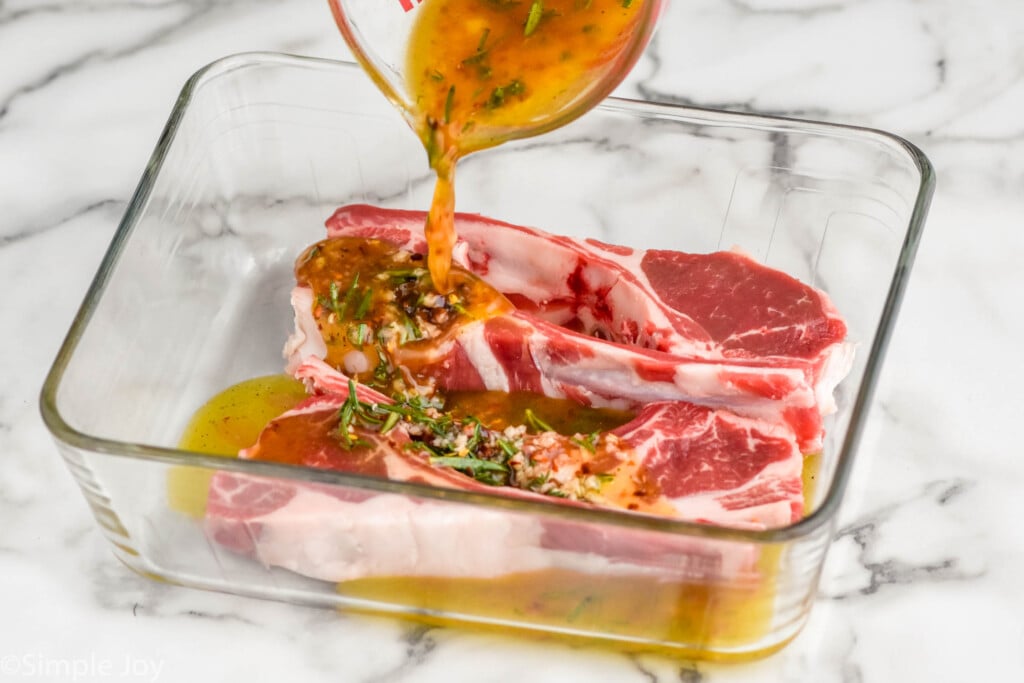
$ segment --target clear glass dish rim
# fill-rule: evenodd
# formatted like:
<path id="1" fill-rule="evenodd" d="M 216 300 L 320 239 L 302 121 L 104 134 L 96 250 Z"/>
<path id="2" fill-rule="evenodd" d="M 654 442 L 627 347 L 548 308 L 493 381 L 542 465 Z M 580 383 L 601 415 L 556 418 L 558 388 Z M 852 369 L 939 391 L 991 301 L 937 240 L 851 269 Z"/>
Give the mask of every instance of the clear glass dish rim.
<path id="1" fill-rule="evenodd" d="M 935 177 L 933 166 L 921 150 L 907 140 L 887 132 L 870 128 L 611 97 L 596 107 L 600 110 L 650 115 L 706 126 L 752 128 L 768 131 L 813 134 L 830 137 L 868 139 L 906 155 L 919 171 L 920 183 L 893 276 L 871 346 L 863 378 L 852 406 L 849 426 L 838 455 L 834 476 L 820 505 L 811 514 L 788 526 L 764 530 L 734 529 L 602 509 L 579 507 L 557 502 L 519 500 L 491 493 L 476 493 L 303 467 L 206 455 L 185 450 L 105 439 L 72 429 L 57 409 L 57 395 L 65 370 L 85 330 L 127 240 L 138 221 L 193 95 L 202 85 L 240 69 L 271 65 L 315 70 L 360 69 L 355 63 L 269 52 L 246 52 L 223 57 L 198 70 L 184 85 L 122 219 L 41 388 L 40 409 L 44 423 L 55 439 L 64 445 L 96 453 L 181 466 L 194 466 L 304 482 L 315 482 L 562 518 L 568 521 L 633 528 L 696 537 L 763 544 L 786 542 L 809 536 L 834 517 L 846 487 L 898 309 L 906 287 L 934 189 Z"/>

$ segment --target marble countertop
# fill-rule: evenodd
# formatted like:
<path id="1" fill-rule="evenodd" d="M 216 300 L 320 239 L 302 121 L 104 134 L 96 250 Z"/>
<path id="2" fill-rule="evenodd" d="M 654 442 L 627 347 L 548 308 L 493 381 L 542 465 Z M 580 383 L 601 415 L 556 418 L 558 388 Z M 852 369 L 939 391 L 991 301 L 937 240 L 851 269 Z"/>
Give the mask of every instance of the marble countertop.
<path id="1" fill-rule="evenodd" d="M 296 607 L 158 584 L 135 575 L 115 561 L 39 418 L 37 403 L 40 385 L 136 185 L 181 84 L 199 67 L 229 53 L 263 50 L 342 58 L 346 55 L 323 0 L 0 0 L 0 357 L 0 680 L 196 680 L 421 681 L 788 681 L 860 683 L 1024 680 L 1024 462 L 1014 430 L 1024 419 L 1019 387 L 1024 385 L 1024 268 L 1024 2 L 1007 0 L 674 0 L 650 48 L 620 92 L 649 99 L 866 125 L 896 132 L 920 146 L 937 167 L 938 188 L 869 425 L 876 447 L 860 454 L 809 624 L 787 649 L 758 663 L 724 666 L 568 647 Z"/>

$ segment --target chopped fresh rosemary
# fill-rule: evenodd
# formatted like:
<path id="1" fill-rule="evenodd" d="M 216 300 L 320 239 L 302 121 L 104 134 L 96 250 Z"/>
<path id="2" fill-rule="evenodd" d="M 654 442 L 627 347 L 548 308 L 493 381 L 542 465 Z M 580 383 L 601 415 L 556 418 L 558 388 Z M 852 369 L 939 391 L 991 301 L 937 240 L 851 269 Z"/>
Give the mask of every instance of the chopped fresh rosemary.
<path id="1" fill-rule="evenodd" d="M 481 445 L 483 433 L 483 425 L 477 420 L 471 416 L 466 418 L 467 423 L 473 424 L 473 431 L 464 448 L 469 452 L 473 452 Z"/>
<path id="2" fill-rule="evenodd" d="M 486 103 L 487 108 L 491 109 L 495 109 L 504 105 L 507 97 L 521 94 L 525 91 L 525 87 L 521 81 L 517 80 L 513 80 L 507 84 L 493 89 Z"/>
<path id="3" fill-rule="evenodd" d="M 349 327 L 349 339 L 354 346 L 361 347 L 369 341 L 372 337 L 372 329 L 365 323 L 361 323 L 357 325 Z"/>
<path id="4" fill-rule="evenodd" d="M 535 414 L 532 409 L 527 408 L 524 412 L 526 422 L 533 430 L 540 432 L 552 432 L 556 431 L 550 425 Z"/>
<path id="5" fill-rule="evenodd" d="M 540 489 L 548 481 L 549 477 L 549 472 L 544 472 L 530 480 L 529 484 L 529 488 L 534 489 Z"/>
<path id="6" fill-rule="evenodd" d="M 396 412 L 390 412 L 383 423 L 380 430 L 381 434 L 386 434 L 397 425 L 402 416 Z"/>
<path id="7" fill-rule="evenodd" d="M 449 124 L 451 121 L 451 115 L 454 103 L 455 90 L 455 86 L 453 85 L 449 88 L 445 103 L 444 116 L 444 123 Z"/>
<path id="8" fill-rule="evenodd" d="M 527 18 L 524 29 L 524 36 L 531 36 L 537 28 L 544 12 L 542 0 L 533 0 Z"/>
<path id="9" fill-rule="evenodd" d="M 361 418 L 365 418 L 365 413 L 371 406 L 358 400 L 354 381 L 349 379 L 349 393 L 338 414 L 338 426 L 336 431 L 340 444 L 348 450 L 359 446 L 368 447 L 372 445 L 366 440 L 358 437 L 355 432 L 356 422 Z"/>
<path id="10" fill-rule="evenodd" d="M 390 369 L 388 361 L 382 350 L 378 346 L 377 350 L 378 362 L 374 369 L 373 378 L 375 383 L 379 386 L 383 386 L 387 384 L 390 378 Z"/>
<path id="11" fill-rule="evenodd" d="M 307 252 L 306 256 L 303 260 L 300 265 L 303 265 L 307 263 L 318 256 L 320 252 L 320 245 L 315 246 Z"/>
<path id="12" fill-rule="evenodd" d="M 516 6 L 520 4 L 520 0 L 484 0 L 488 4 L 497 9 L 506 10 Z"/>
<path id="13" fill-rule="evenodd" d="M 491 31 L 489 27 L 483 30 L 475 52 L 461 62 L 463 66 L 475 66 L 477 70 L 477 75 L 480 80 L 485 80 L 491 76 L 491 68 L 486 62 L 489 56 L 490 49 L 486 44 Z"/>
<path id="14" fill-rule="evenodd" d="M 515 456 L 518 452 L 518 450 L 513 442 L 504 438 L 498 438 L 496 442 L 499 448 L 509 457 Z"/>
<path id="15" fill-rule="evenodd" d="M 475 52 L 474 54 L 462 60 L 462 65 L 467 67 L 472 66 L 476 68 L 476 74 L 479 80 L 483 81 L 489 79 L 492 73 L 492 68 L 487 62 L 490 52 L 489 48 L 484 50 Z M 472 99 L 475 99 L 475 93 L 474 95 Z"/>
<path id="16" fill-rule="evenodd" d="M 600 437 L 600 432 L 594 432 L 587 435 L 578 435 L 571 438 L 570 441 L 575 444 L 592 453 L 596 453 L 597 447 Z"/>
<path id="17" fill-rule="evenodd" d="M 422 332 L 414 318 L 406 314 L 403 318 L 403 324 L 405 332 L 405 342 L 414 341 L 422 338 Z"/>
<path id="18" fill-rule="evenodd" d="M 339 287 L 337 281 L 332 281 L 329 286 L 329 307 L 335 315 L 338 322 L 340 322 L 343 316 L 343 308 L 339 300 Z"/>
<path id="19" fill-rule="evenodd" d="M 467 66 L 472 65 L 480 65 L 488 55 L 488 50 L 476 51 L 473 55 L 472 55 L 462 60 L 462 64 Z"/>
<path id="20" fill-rule="evenodd" d="M 364 319 L 372 301 L 372 297 L 373 293 L 371 288 L 367 287 L 363 294 L 359 304 L 353 317 L 354 320 L 360 320 Z"/>
<path id="21" fill-rule="evenodd" d="M 449 294 L 447 298 L 447 302 L 452 309 L 459 313 L 463 315 L 468 315 L 467 309 L 463 306 L 461 300 L 457 295 L 453 294 Z"/>
<path id="22" fill-rule="evenodd" d="M 420 451 L 425 451 L 431 458 L 442 457 L 437 449 L 422 441 L 411 441 L 404 446 L 405 450 Z"/>
<path id="23" fill-rule="evenodd" d="M 479 471 L 502 472 L 508 473 L 508 466 L 503 463 L 467 456 L 435 456 L 430 459 L 431 464 L 438 465 L 460 470 L 469 470 L 475 473 Z"/>
<path id="24" fill-rule="evenodd" d="M 587 595 L 579 602 L 567 617 L 567 619 L 570 623 L 575 621 L 589 605 L 595 601 L 595 596 L 591 595 Z"/>
<path id="25" fill-rule="evenodd" d="M 404 269 L 394 269 L 385 271 L 385 275 L 391 279 L 412 281 L 417 280 L 427 273 L 426 269 L 422 268 L 408 268 Z"/>
<path id="26" fill-rule="evenodd" d="M 437 121 L 432 117 L 428 117 L 428 127 L 424 134 L 425 138 L 423 141 L 429 164 L 430 163 L 432 167 L 438 155 L 439 149 L 439 138 Z"/>
<path id="27" fill-rule="evenodd" d="M 339 322 L 344 318 L 346 312 L 354 297 L 358 287 L 359 277 L 359 273 L 357 272 L 345 294 L 344 299 L 338 305 L 338 287 L 336 282 L 332 281 L 330 287 L 332 306 Z"/>

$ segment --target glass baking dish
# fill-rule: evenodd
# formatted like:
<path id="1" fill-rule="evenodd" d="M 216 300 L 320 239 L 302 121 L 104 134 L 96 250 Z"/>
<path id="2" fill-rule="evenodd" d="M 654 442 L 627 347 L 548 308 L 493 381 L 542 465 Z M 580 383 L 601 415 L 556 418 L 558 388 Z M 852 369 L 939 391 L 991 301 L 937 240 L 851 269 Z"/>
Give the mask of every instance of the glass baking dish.
<path id="1" fill-rule="evenodd" d="M 897 137 L 872 130 L 613 99 L 561 130 L 469 157 L 459 166 L 458 209 L 549 230 L 621 244 L 699 252 L 736 247 L 827 292 L 849 323 L 850 337 L 858 346 L 854 369 L 837 390 L 838 412 L 828 418 L 824 450 L 807 464 L 809 515 L 789 527 L 766 531 L 733 530 L 617 512 L 522 500 L 183 451 L 176 447 L 193 412 L 215 393 L 247 378 L 282 372 L 281 347 L 293 324 L 289 298 L 294 257 L 324 234 L 324 221 L 338 205 L 357 202 L 423 210 L 433 186 L 420 143 L 360 70 L 353 65 L 273 54 L 246 54 L 218 60 L 189 79 L 41 392 L 42 415 L 118 558 L 138 573 L 173 583 L 298 603 L 404 615 L 445 623 L 536 630 L 715 659 L 750 658 L 774 651 L 793 638 L 807 618 L 883 355 L 909 273 L 933 186 L 932 168 L 920 151 Z M 337 584 L 261 563 L 258 538 L 248 553 L 232 552 L 211 533 L 200 515 L 177 504 L 168 481 L 191 482 L 201 510 L 206 484 L 215 475 L 261 482 L 272 488 L 319 493 L 360 505 L 381 505 L 388 531 L 411 567 L 404 575 L 366 576 Z M 353 564 L 373 565 L 381 544 L 353 542 L 344 519 L 312 519 L 318 537 L 297 542 L 346 544 Z M 460 551 L 490 559 L 475 569 L 456 561 Z"/>

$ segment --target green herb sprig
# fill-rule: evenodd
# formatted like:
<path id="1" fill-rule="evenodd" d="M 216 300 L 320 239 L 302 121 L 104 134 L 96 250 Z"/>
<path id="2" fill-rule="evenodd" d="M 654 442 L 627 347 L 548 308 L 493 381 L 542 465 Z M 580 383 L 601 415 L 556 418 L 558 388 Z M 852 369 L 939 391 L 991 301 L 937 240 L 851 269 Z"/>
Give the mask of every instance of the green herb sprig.
<path id="1" fill-rule="evenodd" d="M 533 0 L 527 18 L 524 28 L 524 35 L 528 37 L 535 32 L 539 24 L 544 13 L 543 3 L 542 0 Z"/>
<path id="2" fill-rule="evenodd" d="M 598 444 L 600 439 L 600 432 L 594 432 L 587 435 L 577 435 L 571 438 L 570 441 L 591 453 L 596 453 Z"/>
<path id="3" fill-rule="evenodd" d="M 493 110 L 502 106 L 506 103 L 506 99 L 511 96 L 522 95 L 525 91 L 525 86 L 520 80 L 513 80 L 507 84 L 493 89 L 485 105 L 489 109 Z"/>
<path id="4" fill-rule="evenodd" d="M 532 409 L 528 408 L 524 411 L 524 415 L 527 425 L 537 432 L 552 432 L 556 431 L 546 422 L 536 415 Z"/>
<path id="5" fill-rule="evenodd" d="M 444 111 L 444 123 L 447 124 L 451 122 L 451 116 L 454 104 L 455 92 L 455 85 L 450 86 L 446 99 Z"/>

